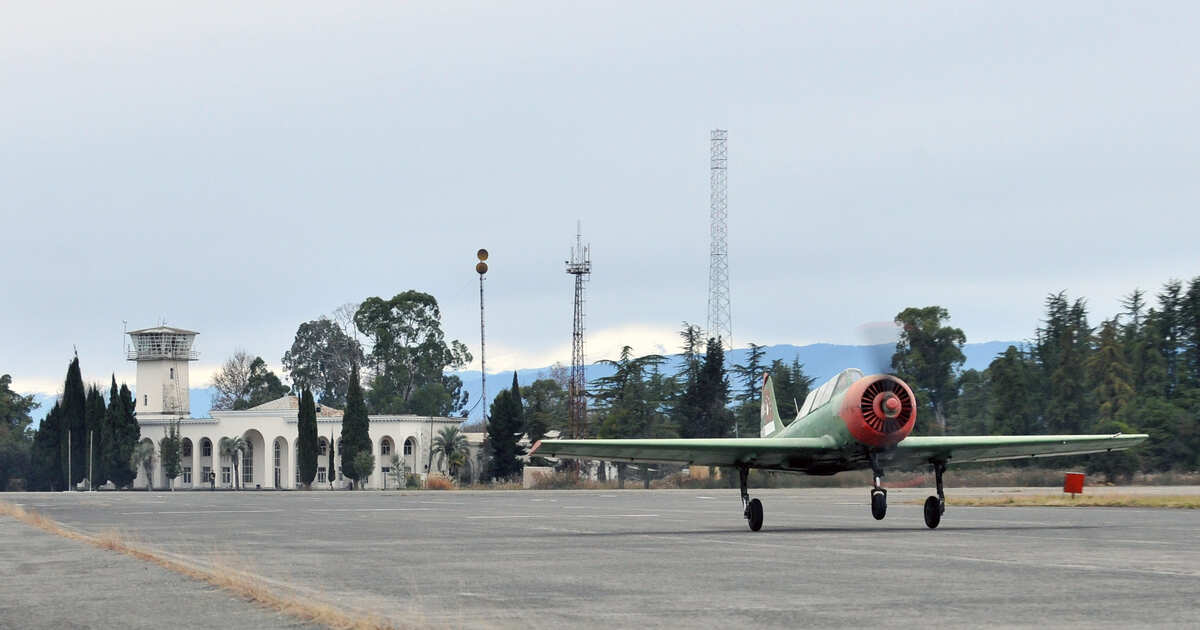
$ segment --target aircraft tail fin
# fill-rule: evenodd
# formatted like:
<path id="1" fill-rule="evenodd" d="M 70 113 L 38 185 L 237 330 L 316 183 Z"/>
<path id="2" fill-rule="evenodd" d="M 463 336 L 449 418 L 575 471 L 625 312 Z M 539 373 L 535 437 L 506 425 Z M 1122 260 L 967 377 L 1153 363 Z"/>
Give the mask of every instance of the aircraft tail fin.
<path id="1" fill-rule="evenodd" d="M 761 420 L 760 437 L 768 437 L 782 430 L 784 426 L 781 420 L 775 397 L 773 382 L 769 373 L 765 373 L 761 395 L 762 400 L 760 414 Z"/>

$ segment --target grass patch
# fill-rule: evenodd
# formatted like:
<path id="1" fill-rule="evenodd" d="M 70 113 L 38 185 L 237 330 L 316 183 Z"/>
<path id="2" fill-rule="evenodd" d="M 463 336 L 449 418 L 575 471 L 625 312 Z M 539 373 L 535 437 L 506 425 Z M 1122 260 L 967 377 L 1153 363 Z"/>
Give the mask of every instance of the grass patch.
<path id="1" fill-rule="evenodd" d="M 368 616 L 346 611 L 329 604 L 313 600 L 310 596 L 273 590 L 261 577 L 233 567 L 228 563 L 214 558 L 208 565 L 201 565 L 183 560 L 172 555 L 133 542 L 113 529 L 94 536 L 66 527 L 38 512 L 0 500 L 0 515 L 7 516 L 55 535 L 89 544 L 104 550 L 120 553 L 154 564 L 179 574 L 214 585 L 238 597 L 303 621 L 343 630 L 366 630 L 389 629 L 397 627 L 375 616 Z"/>
<path id="2" fill-rule="evenodd" d="M 1064 507 L 1123 507 L 1156 508 L 1200 509 L 1200 495 L 1171 495 L 1149 496 L 1116 494 L 1108 495 L 1080 495 L 1073 499 L 1068 495 L 1015 495 L 972 497 L 951 497 L 946 499 L 949 506 L 1041 506 Z M 912 503 L 921 503 L 924 501 L 915 501 Z"/>

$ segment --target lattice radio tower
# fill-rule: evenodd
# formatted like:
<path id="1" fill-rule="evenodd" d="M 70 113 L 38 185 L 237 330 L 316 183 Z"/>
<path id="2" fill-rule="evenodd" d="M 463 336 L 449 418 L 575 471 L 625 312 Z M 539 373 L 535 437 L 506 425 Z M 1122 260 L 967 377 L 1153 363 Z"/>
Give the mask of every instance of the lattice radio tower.
<path id="1" fill-rule="evenodd" d="M 566 271 L 575 277 L 573 330 L 572 335 L 572 360 L 568 393 L 568 427 L 571 438 L 586 438 L 587 426 L 585 359 L 584 352 L 584 284 L 591 272 L 590 245 L 582 244 L 581 225 L 577 223 L 577 238 L 569 259 L 566 263 Z"/>
<path id="2" fill-rule="evenodd" d="M 727 237 L 727 178 L 726 174 L 727 152 L 727 130 L 715 129 L 711 131 L 710 188 L 710 254 L 708 312 L 706 326 L 706 335 L 720 340 L 725 351 L 733 348 L 731 317 Z"/>

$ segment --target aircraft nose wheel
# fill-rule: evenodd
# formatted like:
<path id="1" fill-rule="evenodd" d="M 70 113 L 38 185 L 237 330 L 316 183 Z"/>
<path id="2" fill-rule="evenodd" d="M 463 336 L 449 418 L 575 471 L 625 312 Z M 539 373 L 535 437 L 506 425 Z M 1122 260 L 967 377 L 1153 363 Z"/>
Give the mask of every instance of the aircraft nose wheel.
<path id="1" fill-rule="evenodd" d="M 747 507 L 746 515 L 749 527 L 751 531 L 759 531 L 762 527 L 764 516 L 763 508 L 760 499 L 754 498 L 749 503 Z"/>
<path id="2" fill-rule="evenodd" d="M 885 518 L 887 509 L 887 505 L 886 492 L 879 490 L 873 490 L 871 494 L 871 510 L 873 517 L 877 520 L 881 520 Z"/>

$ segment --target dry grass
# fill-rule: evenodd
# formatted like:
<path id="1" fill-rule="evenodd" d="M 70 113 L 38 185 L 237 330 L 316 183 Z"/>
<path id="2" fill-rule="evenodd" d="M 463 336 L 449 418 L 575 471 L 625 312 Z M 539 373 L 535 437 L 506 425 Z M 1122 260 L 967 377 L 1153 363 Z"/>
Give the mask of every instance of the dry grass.
<path id="1" fill-rule="evenodd" d="M 1079 495 L 1072 499 L 1070 495 L 1060 494 L 1056 495 L 1016 495 L 948 498 L 947 503 L 952 506 L 1043 506 L 1066 507 L 1124 507 L 1200 509 L 1200 495 L 1125 495 L 1117 494 L 1095 495 Z"/>
<path id="2" fill-rule="evenodd" d="M 180 559 L 148 547 L 130 542 L 128 538 L 113 530 L 94 535 L 68 528 L 38 512 L 5 502 L 0 501 L 0 515 L 4 515 L 59 536 L 86 543 L 105 550 L 125 554 L 157 565 L 190 578 L 206 582 L 244 599 L 303 621 L 346 630 L 371 630 L 396 628 L 377 616 L 368 616 L 346 611 L 325 603 L 314 601 L 311 597 L 272 590 L 261 577 L 232 567 L 227 563 L 215 559 L 205 566 Z"/>
<path id="3" fill-rule="evenodd" d="M 435 475 L 429 475 L 425 481 L 425 490 L 452 490 L 456 488 L 452 480 L 443 476 Z"/>

